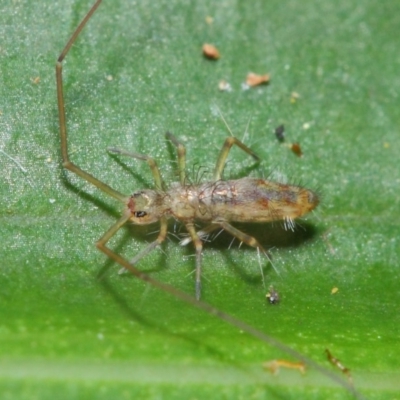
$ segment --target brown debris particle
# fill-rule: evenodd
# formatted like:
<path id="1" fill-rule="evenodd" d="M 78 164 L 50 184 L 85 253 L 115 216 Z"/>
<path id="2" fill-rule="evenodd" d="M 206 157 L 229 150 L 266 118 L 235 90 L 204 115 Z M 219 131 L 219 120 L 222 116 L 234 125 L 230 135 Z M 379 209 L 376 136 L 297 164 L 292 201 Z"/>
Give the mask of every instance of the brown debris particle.
<path id="1" fill-rule="evenodd" d="M 302 362 L 293 362 L 285 360 L 272 360 L 264 363 L 263 364 L 263 368 L 270 371 L 273 375 L 277 375 L 278 374 L 281 367 L 287 368 L 290 369 L 295 369 L 300 370 L 301 374 L 305 374 L 306 368 L 305 364 Z"/>
<path id="2" fill-rule="evenodd" d="M 353 385 L 353 379 L 349 368 L 345 367 L 340 360 L 333 356 L 329 350 L 327 349 L 325 349 L 328 361 L 342 371 L 347 377 L 350 384 Z"/>
<path id="3" fill-rule="evenodd" d="M 208 44 L 207 43 L 203 45 L 202 50 L 204 57 L 211 60 L 216 60 L 220 58 L 220 54 L 218 50 L 214 45 Z"/>
<path id="4" fill-rule="evenodd" d="M 295 142 L 297 143 L 292 143 L 290 147 L 293 153 L 297 155 L 298 157 L 302 157 L 303 154 L 299 143 Z"/>
<path id="5" fill-rule="evenodd" d="M 256 74 L 251 72 L 251 73 L 248 74 L 246 78 L 246 84 L 251 87 L 269 83 L 270 79 L 270 75 L 269 74 L 261 75 Z"/>

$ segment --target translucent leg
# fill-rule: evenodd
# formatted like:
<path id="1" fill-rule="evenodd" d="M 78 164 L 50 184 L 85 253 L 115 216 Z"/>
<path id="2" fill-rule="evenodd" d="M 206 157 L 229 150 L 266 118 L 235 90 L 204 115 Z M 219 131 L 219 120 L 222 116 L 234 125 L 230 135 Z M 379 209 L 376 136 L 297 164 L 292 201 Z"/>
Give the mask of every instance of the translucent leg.
<path id="1" fill-rule="evenodd" d="M 61 147 L 61 151 L 63 163 L 63 167 L 71 171 L 107 194 L 113 197 L 123 203 L 126 203 L 128 196 L 122 194 L 83 170 L 75 164 L 69 160 L 68 145 L 68 141 L 64 99 L 63 92 L 62 63 L 68 52 L 87 22 L 100 4 L 101 0 L 95 1 L 95 3 L 82 21 L 69 40 L 59 57 L 56 63 L 56 75 L 57 93 L 59 117 Z"/>
<path id="2" fill-rule="evenodd" d="M 248 235 L 234 227 L 228 223 L 224 221 L 220 222 L 218 220 L 217 224 L 222 228 L 235 237 L 241 242 L 243 242 L 248 245 L 252 247 L 258 248 L 266 254 L 267 254 L 267 252 L 254 237 Z"/>
<path id="3" fill-rule="evenodd" d="M 157 288 L 169 293 L 175 297 L 204 310 L 208 313 L 218 315 L 219 311 L 215 309 L 211 306 L 205 303 L 198 304 L 195 298 L 177 289 L 172 286 L 158 281 L 152 278 L 148 275 L 142 272 L 136 268 L 133 262 L 138 262 L 143 257 L 148 254 L 165 239 L 167 230 L 167 223 L 165 219 L 161 220 L 160 234 L 155 241 L 151 243 L 130 262 L 106 246 L 108 242 L 129 219 L 129 217 L 125 216 L 117 221 L 100 239 L 96 244 L 97 248 L 125 269 L 141 280 L 146 282 Z"/>
<path id="4" fill-rule="evenodd" d="M 111 147 L 106 150 L 110 152 L 110 153 L 128 156 L 137 159 L 144 161 L 146 161 L 150 168 L 153 175 L 154 181 L 155 181 L 156 189 L 161 190 L 162 190 L 163 184 L 160 172 L 156 162 L 154 159 L 148 156 L 137 153 L 129 152 L 119 148 L 115 148 Z"/>
<path id="5" fill-rule="evenodd" d="M 349 383 L 327 369 L 320 366 L 319 364 L 270 336 L 239 319 L 218 309 L 179 290 L 168 284 L 163 283 L 138 270 L 135 266 L 106 246 L 107 243 L 124 224 L 128 221 L 128 217 L 123 217 L 109 229 L 96 244 L 99 249 L 110 258 L 129 271 L 139 279 L 195 307 L 204 311 L 208 314 L 216 317 L 260 340 L 279 349 L 289 355 L 315 369 L 353 394 L 360 400 L 365 398 Z"/>
<path id="6" fill-rule="evenodd" d="M 249 148 L 238 139 L 234 137 L 228 137 L 225 141 L 217 160 L 213 178 L 215 182 L 216 181 L 220 180 L 224 169 L 229 152 L 231 148 L 234 144 L 236 145 L 248 154 L 252 156 L 257 162 L 260 161 L 259 157 Z"/>
<path id="7" fill-rule="evenodd" d="M 160 231 L 158 237 L 154 241 L 149 244 L 141 251 L 134 257 L 133 257 L 129 262 L 134 265 L 139 262 L 140 258 L 141 259 L 150 253 L 158 246 L 164 241 L 167 235 L 167 227 L 168 229 L 167 219 L 163 217 L 160 221 Z M 117 272 L 120 274 L 127 272 L 126 268 L 122 268 Z"/>
<path id="8" fill-rule="evenodd" d="M 163 216 L 160 220 L 160 231 L 158 237 L 143 250 L 132 259 L 130 261 L 131 264 L 135 264 L 142 258 L 148 254 L 154 249 L 162 243 L 165 239 L 167 235 L 167 230 L 168 226 L 167 219 Z"/>
<path id="9" fill-rule="evenodd" d="M 362 395 L 356 391 L 354 387 L 325 368 L 321 367 L 315 362 L 296 351 L 257 329 L 249 325 L 240 319 L 234 317 L 177 289 L 170 285 L 162 283 L 143 273 L 125 259 L 106 246 L 107 243 L 116 233 L 130 218 L 125 215 L 111 227 L 102 237 L 97 243 L 97 247 L 110 258 L 129 271 L 139 279 L 197 308 L 226 322 L 242 331 L 247 333 L 263 342 L 271 345 L 304 362 L 346 389 L 358 399 L 365 399 Z M 67 135 L 64 106 L 62 72 L 62 62 L 72 45 L 87 22 L 100 4 L 102 0 L 97 0 L 71 37 L 58 59 L 56 66 L 59 117 L 60 121 L 61 150 L 64 167 L 70 170 L 87 181 L 118 200 L 125 202 L 126 197 L 84 171 L 69 160 L 67 141 Z M 217 163 L 215 175 L 220 179 L 225 161 L 230 148 L 229 146 L 223 159 Z M 149 245 L 146 255 L 154 248 Z M 161 222 L 160 236 L 163 229 L 163 223 Z"/>
<path id="10" fill-rule="evenodd" d="M 134 265 L 139 262 L 139 260 L 146 256 L 164 241 L 167 235 L 167 219 L 163 217 L 160 221 L 160 231 L 158 237 L 154 241 L 149 244 L 131 260 L 129 264 Z M 105 250 L 105 245 L 116 232 L 129 220 L 129 216 L 123 216 L 119 221 L 110 228 L 96 244 L 97 247 L 103 252 L 107 254 Z M 125 265 L 118 273 L 123 273 L 126 269 Z"/>
<path id="11" fill-rule="evenodd" d="M 196 299 L 200 301 L 201 295 L 201 272 L 202 252 L 203 246 L 202 242 L 197 233 L 192 223 L 184 224 L 190 235 L 195 247 L 196 251 L 196 270 L 195 287 L 195 291 Z"/>
<path id="12" fill-rule="evenodd" d="M 168 139 L 176 146 L 178 155 L 178 165 L 179 171 L 180 183 L 183 187 L 185 185 L 186 177 L 186 150 L 184 146 L 172 133 L 168 132 L 166 134 L 167 139 Z"/>
<path id="13" fill-rule="evenodd" d="M 260 250 L 265 256 L 271 264 L 273 266 L 271 259 L 268 253 L 254 237 L 248 235 L 234 227 L 228 223 L 224 221 L 218 223 L 218 225 L 240 241 L 248 245 L 257 249 L 259 254 Z M 260 264 L 260 269 L 262 280 L 263 285 L 265 288 L 265 281 L 263 271 L 261 266 L 261 262 L 259 260 Z"/>

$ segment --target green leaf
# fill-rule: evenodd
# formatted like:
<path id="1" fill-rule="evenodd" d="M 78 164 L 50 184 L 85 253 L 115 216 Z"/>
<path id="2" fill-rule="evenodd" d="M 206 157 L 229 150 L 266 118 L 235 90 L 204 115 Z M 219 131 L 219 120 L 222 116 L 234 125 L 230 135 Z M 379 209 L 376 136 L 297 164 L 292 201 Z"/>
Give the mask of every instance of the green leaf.
<path id="1" fill-rule="evenodd" d="M 258 167 L 243 151 L 232 149 L 224 177 L 268 177 L 301 184 L 321 193 L 321 206 L 292 232 L 283 230 L 282 224 L 240 226 L 272 250 L 274 268 L 261 258 L 266 284 L 262 284 L 257 252 L 224 236 L 205 244 L 203 263 L 203 299 L 299 351 L 345 380 L 347 376 L 325 358 L 326 347 L 350 369 L 356 389 L 370 399 L 395 398 L 400 376 L 399 345 L 400 226 L 399 115 L 398 93 L 400 89 L 398 45 L 399 7 L 393 2 L 367 1 L 267 1 L 182 2 L 173 0 L 150 2 L 104 1 L 85 29 L 64 62 L 64 89 L 72 159 L 82 168 L 118 190 L 128 194 L 153 185 L 149 166 L 132 159 L 109 157 L 105 148 L 115 146 L 155 157 L 168 185 L 177 179 L 176 151 L 164 138 L 165 131 L 172 131 L 187 147 L 188 170 L 193 180 L 202 175 L 209 177 L 228 129 L 256 151 L 263 161 Z M 96 250 L 94 244 L 119 216 L 122 208 L 98 190 L 61 168 L 55 83 L 55 60 L 90 5 L 89 1 L 37 2 L 4 0 L 0 8 L 0 166 L 1 170 L 0 369 L 1 398 L 158 398 L 347 399 L 353 396 L 311 367 L 303 377 L 298 371 L 282 369 L 277 377 L 262 369 L 263 362 L 273 359 L 290 359 L 286 354 L 131 277 L 117 274 L 119 268 Z M 164 246 L 141 260 L 138 266 L 156 279 L 194 294 L 194 251 L 191 245 L 182 248 L 173 234 Z M 138 253 L 154 237 L 157 226 L 147 229 L 128 227 L 111 240 L 111 247 L 128 258 Z M 244 90 L 242 84 L 248 72 L 271 73 L 271 84 Z M 202 58 L 201 47 L 205 42 L 217 45 L 222 57 L 214 62 Z M 270 306 L 265 297 L 270 284 L 280 293 L 280 305 Z M 275 139 L 274 129 L 284 123 L 286 142 L 282 144 Z M 299 159 L 286 144 L 298 141 L 305 155 Z M 217 83 L 224 78 L 233 87 L 231 92 L 219 92 Z"/>

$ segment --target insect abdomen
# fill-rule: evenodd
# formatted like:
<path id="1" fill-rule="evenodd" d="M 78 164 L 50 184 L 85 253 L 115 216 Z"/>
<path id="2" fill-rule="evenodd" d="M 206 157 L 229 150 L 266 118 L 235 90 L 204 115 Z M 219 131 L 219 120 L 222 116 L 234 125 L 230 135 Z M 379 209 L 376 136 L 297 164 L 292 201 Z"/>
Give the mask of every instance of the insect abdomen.
<path id="1" fill-rule="evenodd" d="M 219 219 L 223 219 L 227 221 L 248 222 L 268 222 L 287 219 L 295 219 L 307 213 L 315 208 L 319 202 L 318 196 L 313 192 L 299 186 L 282 184 L 261 179 L 244 178 L 238 180 L 222 181 L 201 185 L 199 189 L 199 197 L 200 203 L 207 212 L 202 214 L 211 215 Z"/>

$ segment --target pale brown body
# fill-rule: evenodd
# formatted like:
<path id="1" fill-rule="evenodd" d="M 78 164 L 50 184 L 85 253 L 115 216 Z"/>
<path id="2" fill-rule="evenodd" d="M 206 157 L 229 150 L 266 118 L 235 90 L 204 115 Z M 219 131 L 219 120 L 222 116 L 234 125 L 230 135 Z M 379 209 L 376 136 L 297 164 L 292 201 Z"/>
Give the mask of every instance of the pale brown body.
<path id="1" fill-rule="evenodd" d="M 247 235 L 230 224 L 230 222 L 268 222 L 282 220 L 286 227 L 294 228 L 293 219 L 302 216 L 317 206 L 318 198 L 312 191 L 300 187 L 276 183 L 261 179 L 247 178 L 224 181 L 222 175 L 229 152 L 234 144 L 258 161 L 258 156 L 249 148 L 239 140 L 233 137 L 227 137 L 217 159 L 212 182 L 195 185 L 188 184 L 186 173 L 186 149 L 174 135 L 167 133 L 167 137 L 177 149 L 178 156 L 179 182 L 172 185 L 169 190 L 165 190 L 159 169 L 154 159 L 145 155 L 130 152 L 117 148 L 108 149 L 111 153 L 128 156 L 147 162 L 152 172 L 155 183 L 155 190 L 140 190 L 130 196 L 124 195 L 80 168 L 69 159 L 67 129 L 64 102 L 62 72 L 62 62 L 81 31 L 101 2 L 97 0 L 75 31 L 57 60 L 56 69 L 58 103 L 60 127 L 61 149 L 64 167 L 119 201 L 125 205 L 125 211 L 122 216 L 103 236 L 96 245 L 99 249 L 136 275 L 141 275 L 135 268 L 136 263 L 164 241 L 167 235 L 168 219 L 172 217 L 184 224 L 190 236 L 181 241 L 182 246 L 192 241 L 196 250 L 196 299 L 200 300 L 201 282 L 202 237 L 219 228 L 228 232 L 240 241 L 260 250 L 268 257 L 267 253 L 254 237 Z M 157 238 L 128 263 L 105 245 L 127 221 L 142 225 L 160 221 L 160 230 Z M 208 224 L 199 233 L 195 227 L 196 219 Z"/>
<path id="2" fill-rule="evenodd" d="M 319 201 L 318 196 L 312 191 L 299 186 L 283 184 L 256 178 L 245 178 L 234 180 L 220 180 L 230 148 L 235 144 L 258 160 L 257 156 L 246 146 L 235 137 L 228 137 L 225 141 L 217 161 L 214 176 L 214 181 L 196 185 L 186 184 L 185 161 L 186 150 L 182 144 L 171 134 L 167 132 L 167 136 L 178 149 L 178 163 L 180 170 L 180 182 L 172 184 L 169 190 L 155 190 L 147 189 L 136 192 L 128 198 L 122 198 L 126 205 L 124 217 L 135 224 L 144 225 L 160 221 L 161 225 L 159 237 L 141 253 L 130 262 L 135 263 L 165 239 L 167 232 L 167 220 L 172 217 L 181 222 L 185 225 L 189 235 L 181 241 L 181 246 L 193 242 L 196 249 L 196 298 L 200 299 L 201 287 L 201 261 L 203 244 L 201 239 L 209 233 L 219 228 L 228 232 L 242 242 L 259 249 L 268 257 L 267 253 L 255 238 L 246 234 L 232 226 L 230 222 L 258 222 L 263 223 L 282 220 L 286 227 L 293 229 L 294 225 L 294 219 L 302 216 L 315 208 Z M 151 168 L 157 188 L 163 188 L 160 172 L 155 161 L 149 157 L 115 148 L 109 148 L 110 152 L 147 161 Z M 195 221 L 201 221 L 209 224 L 200 231 L 195 230 Z"/>
<path id="3" fill-rule="evenodd" d="M 196 220 L 210 223 L 222 221 L 233 222 L 268 222 L 298 218 L 315 208 L 318 203 L 318 196 L 313 192 L 299 186 L 287 185 L 261 179 L 251 178 L 244 178 L 235 180 L 208 182 L 197 185 L 182 185 L 178 183 L 173 184 L 169 190 L 162 192 L 151 190 L 144 190 L 131 195 L 127 205 L 127 212 L 131 215 L 130 220 L 137 224 L 148 224 L 159 220 L 161 216 L 172 217 L 183 222 L 187 222 Z"/>
<path id="4" fill-rule="evenodd" d="M 237 230 L 221 218 L 232 221 L 271 221 L 282 217 L 283 221 L 303 215 L 318 204 L 318 197 L 312 192 L 297 186 L 289 186 L 258 179 L 246 178 L 234 181 L 222 181 L 221 176 L 230 147 L 235 144 L 257 160 L 257 156 L 240 141 L 232 137 L 227 138 L 218 158 L 212 183 L 193 186 L 185 184 L 185 148 L 172 134 L 166 136 L 177 146 L 180 181 L 165 192 L 161 190 L 162 184 L 159 169 L 152 158 L 138 154 L 129 154 L 117 149 L 110 151 L 121 154 L 127 154 L 148 163 L 155 179 L 156 190 L 141 191 L 131 196 L 124 195 L 82 169 L 69 159 L 67 128 L 62 77 L 63 61 L 82 30 L 102 1 L 97 0 L 73 33 L 60 55 L 56 63 L 57 94 L 63 167 L 95 186 L 102 191 L 125 205 L 126 210 L 119 220 L 109 228 L 96 244 L 99 250 L 141 280 L 193 306 L 234 326 L 242 332 L 246 332 L 262 342 L 267 343 L 305 362 L 339 383 L 352 393 L 356 394 L 354 388 L 344 381 L 340 381 L 328 371 L 306 357 L 268 335 L 247 324 L 243 321 L 216 308 L 200 300 L 200 275 L 202 243 L 201 233 L 210 232 L 214 225 L 222 227 L 240 240 L 255 247 L 259 246 L 255 239 Z M 139 270 L 135 264 L 143 257 L 165 240 L 167 233 L 167 220 L 170 216 L 180 219 L 185 225 L 196 248 L 196 298 L 166 283 L 161 282 Z M 129 221 L 144 224 L 146 217 L 137 205 L 149 205 L 144 194 L 155 201 L 166 212 L 161 214 L 159 208 L 155 207 L 155 214 L 147 217 L 148 224 L 159 218 L 160 224 L 160 231 L 156 240 L 151 243 L 132 260 L 128 260 L 108 247 L 107 242 Z M 192 219 L 199 217 L 211 224 L 208 230 L 196 232 Z M 236 210 L 230 210 L 235 204 L 241 204 Z M 265 198 L 270 203 L 266 208 Z M 214 216 L 219 217 L 213 221 Z"/>

